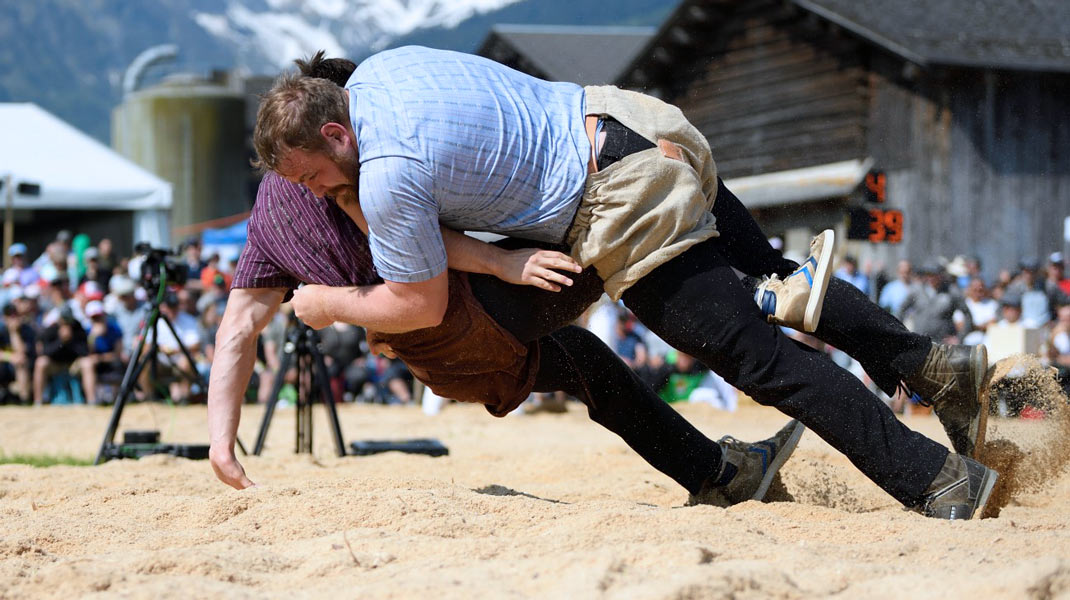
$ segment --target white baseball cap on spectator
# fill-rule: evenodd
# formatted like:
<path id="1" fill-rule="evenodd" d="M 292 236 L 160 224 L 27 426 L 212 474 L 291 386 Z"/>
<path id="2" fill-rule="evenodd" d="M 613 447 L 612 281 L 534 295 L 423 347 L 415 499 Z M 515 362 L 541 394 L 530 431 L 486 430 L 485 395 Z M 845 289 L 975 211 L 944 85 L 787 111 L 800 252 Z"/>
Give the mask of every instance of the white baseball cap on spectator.
<path id="1" fill-rule="evenodd" d="M 84 250 L 82 255 L 84 260 L 90 260 L 99 258 L 99 253 L 96 247 L 90 246 Z"/>
<path id="2" fill-rule="evenodd" d="M 13 243 L 9 248 L 8 252 L 9 256 L 25 255 L 27 252 L 27 246 L 22 243 Z"/>
<path id="3" fill-rule="evenodd" d="M 131 278 L 120 275 L 111 278 L 109 282 L 110 292 L 117 296 L 121 296 L 133 294 L 137 288 L 136 284 Z"/>
<path id="4" fill-rule="evenodd" d="M 1063 264 L 1063 254 L 1060 252 L 1053 252 L 1049 257 L 1049 264 L 1058 265 Z"/>
<path id="5" fill-rule="evenodd" d="M 104 307 L 102 302 L 98 300 L 93 300 L 86 303 L 84 311 L 87 317 L 92 318 L 103 315 L 105 315 Z"/>
<path id="6" fill-rule="evenodd" d="M 39 298 L 41 294 L 41 290 L 39 284 L 32 284 L 23 288 L 22 296 L 28 299 L 35 299 Z"/>

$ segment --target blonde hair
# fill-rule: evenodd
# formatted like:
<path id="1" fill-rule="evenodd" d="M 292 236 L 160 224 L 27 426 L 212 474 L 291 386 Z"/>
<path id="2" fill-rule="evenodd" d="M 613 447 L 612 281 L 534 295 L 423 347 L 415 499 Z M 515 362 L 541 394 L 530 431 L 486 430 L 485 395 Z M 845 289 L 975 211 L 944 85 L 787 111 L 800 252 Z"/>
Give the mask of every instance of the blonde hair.
<path id="1" fill-rule="evenodd" d="M 269 92 L 263 96 L 258 110 L 253 139 L 257 157 L 252 163 L 257 169 L 277 171 L 286 154 L 293 149 L 315 151 L 323 149 L 327 146 L 319 130 L 324 124 L 334 122 L 348 127 L 349 117 L 345 90 L 328 80 L 302 76 L 295 73 L 286 73 L 277 78 Z"/>

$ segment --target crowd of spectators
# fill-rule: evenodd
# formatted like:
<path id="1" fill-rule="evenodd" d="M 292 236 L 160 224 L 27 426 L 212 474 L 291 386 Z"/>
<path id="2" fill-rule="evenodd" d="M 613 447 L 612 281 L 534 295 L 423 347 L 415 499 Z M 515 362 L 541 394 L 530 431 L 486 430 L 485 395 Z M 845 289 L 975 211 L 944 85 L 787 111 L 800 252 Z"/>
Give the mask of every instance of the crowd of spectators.
<path id="1" fill-rule="evenodd" d="M 26 244 L 14 243 L 9 248 L 10 265 L 0 279 L 0 298 L 4 319 L 0 332 L 0 404 L 106 404 L 114 401 L 124 375 L 144 333 L 143 357 L 156 338 L 156 368 L 145 367 L 126 399 L 165 398 L 177 403 L 203 402 L 214 352 L 215 335 L 226 304 L 234 263 L 204 252 L 197 238 L 186 241 L 172 260 L 175 267 L 185 270 L 182 284 L 169 283 L 158 308 L 173 327 L 158 319 L 155 329 L 145 322 L 158 289 L 147 290 L 150 281 L 141 277 L 147 254 L 119 256 L 108 238 L 94 242 L 86 235 L 61 231 L 39 256 L 30 256 Z M 401 362 L 369 354 L 362 329 L 342 323 L 318 332 L 332 388 L 337 399 L 389 403 L 412 402 L 412 377 Z M 296 328 L 284 308 L 261 337 L 257 364 L 247 399 L 264 403 L 271 397 L 287 335 Z M 296 400 L 297 371 L 290 367 L 281 377 L 278 397 L 284 403 Z"/>
<path id="2" fill-rule="evenodd" d="M 146 328 L 150 299 L 158 290 L 146 290 L 141 270 L 147 255 L 119 256 L 106 237 L 93 245 L 89 236 L 61 231 L 38 257 L 30 257 L 26 245 L 14 242 L 8 250 L 11 265 L 0 278 L 0 299 L 4 325 L 0 330 L 0 403 L 111 403 Z M 1027 344 L 1012 350 L 1037 354 L 1060 372 L 1061 381 L 1070 382 L 1070 287 L 1061 253 L 1055 252 L 1043 264 L 1030 258 L 988 280 L 976 257 L 960 256 L 944 263 L 928 262 L 918 267 L 904 259 L 890 272 L 859 263 L 853 256 L 842 256 L 833 275 L 852 283 L 911 329 L 942 343 L 988 344 L 991 357 L 1010 355 L 1002 347 L 1009 338 Z M 186 271 L 185 283 L 168 287 L 158 308 L 174 327 L 157 324 L 157 369 L 145 369 L 131 392 L 135 400 L 155 394 L 179 403 L 203 401 L 214 352 L 214 339 L 227 299 L 234 262 L 206 253 L 195 238 L 183 243 L 175 263 Z M 583 322 L 667 402 L 704 402 L 729 411 L 737 406 L 737 392 L 693 357 L 676 351 L 643 327 L 623 305 L 604 298 L 586 314 Z M 404 404 L 413 403 L 413 378 L 402 362 L 369 353 L 363 329 L 339 322 L 317 333 L 336 400 Z M 258 360 L 247 400 L 267 403 L 279 382 L 278 397 L 285 403 L 296 399 L 297 376 L 292 367 L 279 376 L 281 352 L 290 336 L 300 331 L 285 304 L 259 339 Z M 787 332 L 794 337 L 829 352 L 835 360 L 865 380 L 865 374 L 850 358 L 802 334 Z M 564 410 L 566 399 L 561 395 L 534 397 L 527 410 Z M 909 407 L 903 398 L 889 398 L 895 408 L 905 411 Z M 146 348 L 151 347 L 152 335 L 147 335 Z"/>
<path id="3" fill-rule="evenodd" d="M 1057 369 L 1064 389 L 1070 388 L 1070 280 L 1066 275 L 1062 252 L 1052 252 L 1043 262 L 1034 258 L 1023 259 L 1013 268 L 1001 268 L 993 279 L 982 275 L 982 262 L 976 257 L 958 256 L 947 262 L 929 261 L 916 268 L 910 261 L 900 261 L 892 275 L 879 269 L 863 270 L 852 277 L 843 277 L 864 291 L 882 307 L 898 317 L 912 331 L 922 333 L 941 343 L 974 345 L 984 343 L 988 348 L 990 362 L 1018 353 L 1037 354 L 1042 362 Z M 908 409 L 902 398 L 896 398 L 895 407 L 901 410 Z M 836 271 L 837 277 L 851 270 Z"/>

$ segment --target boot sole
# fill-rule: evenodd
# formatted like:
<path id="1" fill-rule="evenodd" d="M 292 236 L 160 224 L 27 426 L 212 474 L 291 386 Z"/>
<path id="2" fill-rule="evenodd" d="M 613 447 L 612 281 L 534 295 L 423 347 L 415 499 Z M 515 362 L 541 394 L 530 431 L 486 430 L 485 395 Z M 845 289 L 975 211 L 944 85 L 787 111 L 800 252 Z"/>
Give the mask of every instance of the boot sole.
<path id="1" fill-rule="evenodd" d="M 830 229 L 823 232 L 827 239 L 817 260 L 811 292 L 808 299 L 804 315 L 803 328 L 805 332 L 811 333 L 816 330 L 820 319 L 823 303 L 831 273 L 831 264 L 835 243 L 835 232 Z"/>
<path id="2" fill-rule="evenodd" d="M 801 422 L 796 421 L 793 429 L 787 440 L 771 462 L 758 488 L 751 499 L 754 500 L 763 500 L 770 486 L 773 479 L 793 452 L 800 440 L 806 428 Z"/>
<path id="3" fill-rule="evenodd" d="M 974 441 L 973 448 L 970 456 L 976 460 L 983 454 L 989 409 L 989 396 L 987 388 L 987 379 L 988 363 L 986 346 L 981 344 L 974 347 L 971 351 L 971 377 L 974 382 L 975 391 L 979 406 L 979 413 L 975 419 L 971 419 L 970 430 L 970 436 Z"/>
<path id="4" fill-rule="evenodd" d="M 985 509 L 988 501 L 992 493 L 999 478 L 999 473 L 992 469 L 986 469 L 986 473 L 981 483 L 981 490 L 979 491 L 978 498 L 973 512 L 970 518 L 983 518 Z"/>

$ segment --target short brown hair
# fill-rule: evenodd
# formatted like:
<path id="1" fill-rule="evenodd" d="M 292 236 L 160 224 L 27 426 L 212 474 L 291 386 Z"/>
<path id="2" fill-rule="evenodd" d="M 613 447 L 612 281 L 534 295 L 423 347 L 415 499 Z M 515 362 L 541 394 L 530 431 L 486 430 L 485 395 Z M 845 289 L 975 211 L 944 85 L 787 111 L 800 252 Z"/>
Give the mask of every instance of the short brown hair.
<path id="1" fill-rule="evenodd" d="M 320 50 L 312 56 L 306 59 L 298 59 L 294 61 L 303 76 L 314 77 L 329 80 L 340 86 L 344 87 L 358 65 L 347 59 L 341 58 L 326 58 L 324 50 Z"/>
<path id="2" fill-rule="evenodd" d="M 258 110 L 253 140 L 258 157 L 252 165 L 262 170 L 277 170 L 286 153 L 293 148 L 314 151 L 322 149 L 326 146 L 319 129 L 326 123 L 335 122 L 348 127 L 349 120 L 345 90 L 328 80 L 301 76 L 294 73 L 287 73 L 277 78 L 271 89 L 262 99 Z"/>

